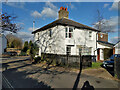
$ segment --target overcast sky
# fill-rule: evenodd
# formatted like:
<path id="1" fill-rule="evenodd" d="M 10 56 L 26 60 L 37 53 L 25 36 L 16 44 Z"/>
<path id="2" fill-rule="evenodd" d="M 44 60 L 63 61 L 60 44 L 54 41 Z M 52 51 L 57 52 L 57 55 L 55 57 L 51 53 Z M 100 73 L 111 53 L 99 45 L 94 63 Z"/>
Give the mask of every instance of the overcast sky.
<path id="1" fill-rule="evenodd" d="M 2 11 L 3 13 L 7 12 L 10 15 L 18 16 L 16 20 L 13 20 L 24 28 L 18 32 L 17 36 L 21 37 L 24 41 L 27 40 L 29 40 L 33 38 L 33 35 L 31 34 L 33 25 L 33 21 L 35 21 L 35 27 L 36 29 L 41 27 L 57 19 L 58 19 L 58 12 L 61 6 L 66 7 L 68 7 L 69 15 L 69 19 L 71 19 L 80 23 L 87 25 L 91 27 L 93 27 L 92 23 L 98 23 L 96 22 L 97 18 L 97 10 L 98 8 L 103 16 L 104 20 L 108 21 L 112 28 L 111 29 L 115 32 L 109 33 L 109 42 L 116 43 L 119 37 L 118 36 L 118 27 L 117 29 L 118 21 L 118 12 L 119 8 L 118 7 L 118 3 L 116 2 L 70 2 L 72 3 L 68 2 L 10 2 L 6 3 L 2 3 Z"/>

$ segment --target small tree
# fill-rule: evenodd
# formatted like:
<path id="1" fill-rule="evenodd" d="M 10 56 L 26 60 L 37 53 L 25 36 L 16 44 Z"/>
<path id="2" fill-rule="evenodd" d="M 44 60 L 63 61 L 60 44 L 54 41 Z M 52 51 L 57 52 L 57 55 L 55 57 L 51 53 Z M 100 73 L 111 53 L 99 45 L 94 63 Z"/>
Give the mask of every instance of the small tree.
<path id="1" fill-rule="evenodd" d="M 28 41 L 25 41 L 24 46 L 22 51 L 25 52 L 27 52 L 28 48 L 29 50 Z"/>
<path id="2" fill-rule="evenodd" d="M 33 61 L 34 63 L 34 58 L 36 54 L 37 54 L 39 49 L 38 48 L 37 44 L 33 43 L 32 42 L 31 40 L 29 43 L 30 47 L 29 45 L 30 48 L 28 49 L 29 51 L 28 52 L 30 56 L 32 62 Z"/>

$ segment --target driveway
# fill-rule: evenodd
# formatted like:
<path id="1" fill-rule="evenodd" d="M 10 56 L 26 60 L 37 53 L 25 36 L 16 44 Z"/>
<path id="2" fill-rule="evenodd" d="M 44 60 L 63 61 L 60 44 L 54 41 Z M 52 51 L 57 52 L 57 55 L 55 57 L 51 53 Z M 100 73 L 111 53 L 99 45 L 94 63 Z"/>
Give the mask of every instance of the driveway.
<path id="1" fill-rule="evenodd" d="M 61 67 L 51 67 L 50 69 L 46 70 L 44 68 L 44 64 L 31 64 L 29 57 L 12 57 L 14 58 L 4 59 L 3 61 L 2 68 L 3 74 L 14 88 L 81 88 L 87 86 L 91 87 L 92 88 L 118 88 L 118 81 L 107 79 L 106 79 L 99 77 L 87 74 L 83 71 L 84 73 L 78 71 L 77 73 L 63 68 Z"/>

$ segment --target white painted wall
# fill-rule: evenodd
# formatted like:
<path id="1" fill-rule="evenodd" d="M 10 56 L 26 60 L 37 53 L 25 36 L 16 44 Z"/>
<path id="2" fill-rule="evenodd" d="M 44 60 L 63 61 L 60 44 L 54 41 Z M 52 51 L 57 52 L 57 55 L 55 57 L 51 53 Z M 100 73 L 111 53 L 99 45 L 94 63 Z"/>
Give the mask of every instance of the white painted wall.
<path id="1" fill-rule="evenodd" d="M 100 44 L 97 42 L 97 48 L 111 48 L 111 47 L 106 45 Z"/>
<path id="2" fill-rule="evenodd" d="M 6 37 L 2 34 L 0 34 L 0 55 L 4 53 L 4 49 L 7 47 L 7 41 Z"/>
<path id="3" fill-rule="evenodd" d="M 120 54 L 120 42 L 119 42 L 114 46 L 115 48 L 115 54 Z"/>
<path id="4" fill-rule="evenodd" d="M 41 32 L 37 32 L 39 33 L 39 37 L 42 37 L 43 38 L 42 34 L 43 35 L 45 33 L 47 33 L 46 37 L 45 35 L 46 39 L 45 41 L 42 39 L 39 41 L 42 42 L 44 41 L 44 44 L 43 45 L 45 45 L 46 41 L 50 40 L 48 41 L 51 42 L 55 40 L 53 39 L 56 39 L 55 42 L 50 45 L 50 47 L 48 46 L 45 52 L 48 53 L 61 54 L 66 54 L 66 46 L 68 45 L 72 45 L 71 50 L 71 55 L 79 55 L 79 50 L 78 46 L 84 46 L 84 45 L 88 47 L 91 47 L 92 48 L 91 55 L 94 55 L 94 51 L 96 50 L 96 33 L 98 33 L 94 31 L 90 31 L 92 32 L 92 36 L 90 39 L 89 34 L 90 30 L 82 29 L 75 28 L 73 31 L 73 38 L 66 38 L 65 35 L 65 26 L 57 25 L 59 26 L 56 26 L 52 28 L 51 28 L 54 33 L 53 33 L 52 37 L 55 37 L 49 40 L 50 36 L 49 38 L 49 29 Z M 39 43 L 39 47 L 42 47 L 42 49 L 40 49 L 40 52 L 44 52 L 43 50 L 45 49 L 42 45 L 42 44 Z M 34 39 L 35 42 L 38 38 L 38 34 L 36 32 Z M 96 51 L 95 54 L 96 55 L 97 55 Z M 67 27 L 69 27 L 68 25 Z"/>
<path id="5" fill-rule="evenodd" d="M 104 60 L 104 50 L 102 49 L 100 49 L 100 60 Z"/>

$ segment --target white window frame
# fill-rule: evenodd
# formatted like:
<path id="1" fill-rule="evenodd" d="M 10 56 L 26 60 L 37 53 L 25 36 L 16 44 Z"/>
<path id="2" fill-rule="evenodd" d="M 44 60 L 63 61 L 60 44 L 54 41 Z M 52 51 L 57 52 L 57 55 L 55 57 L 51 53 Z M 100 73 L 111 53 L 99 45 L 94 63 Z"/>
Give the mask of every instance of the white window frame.
<path id="1" fill-rule="evenodd" d="M 73 38 L 73 32 L 74 28 L 73 27 L 68 27 L 68 25 L 65 29 L 65 38 L 69 38 Z M 70 28 L 72 29 L 72 32 L 70 32 Z M 71 33 L 71 37 L 70 36 Z"/>

